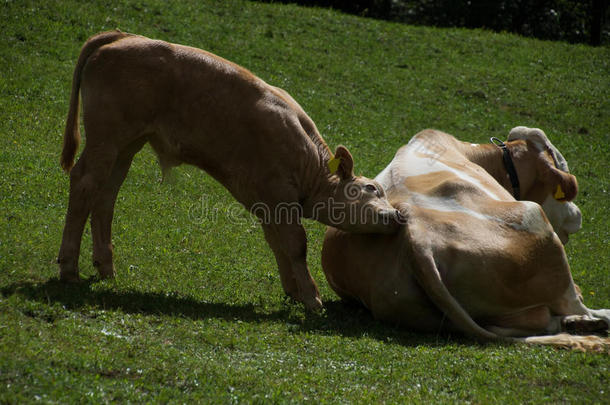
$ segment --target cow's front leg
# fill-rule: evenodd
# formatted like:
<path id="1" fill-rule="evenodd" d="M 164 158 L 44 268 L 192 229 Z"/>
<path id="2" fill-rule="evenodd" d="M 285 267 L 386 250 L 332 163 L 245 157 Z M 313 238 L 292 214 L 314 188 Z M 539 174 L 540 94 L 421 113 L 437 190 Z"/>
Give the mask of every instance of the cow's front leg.
<path id="1" fill-rule="evenodd" d="M 279 268 L 280 276 L 284 290 L 286 294 L 303 303 L 307 309 L 317 311 L 322 309 L 323 305 L 315 282 L 309 272 L 306 261 L 306 236 L 305 231 L 301 225 L 295 224 L 274 224 L 272 225 L 263 225 L 265 236 L 267 241 L 274 253 Z"/>
<path id="2" fill-rule="evenodd" d="M 280 243 L 277 242 L 277 238 L 275 235 L 275 231 L 268 226 L 263 226 L 265 237 L 274 254 L 279 271 L 282 285 L 285 292 L 288 296 L 294 299 L 298 299 L 298 289 L 294 275 L 293 275 L 289 258 L 280 247 Z"/>

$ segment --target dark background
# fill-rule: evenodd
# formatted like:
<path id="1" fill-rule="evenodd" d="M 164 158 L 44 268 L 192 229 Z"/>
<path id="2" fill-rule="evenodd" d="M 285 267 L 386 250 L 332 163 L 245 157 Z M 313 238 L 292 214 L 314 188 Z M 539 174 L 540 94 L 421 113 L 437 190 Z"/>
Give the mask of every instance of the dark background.
<path id="1" fill-rule="evenodd" d="M 295 3 L 302 5 L 328 7 L 363 16 L 420 25 L 429 25 L 447 27 L 485 28 L 496 31 L 505 31 L 548 40 L 556 40 L 597 45 L 610 43 L 610 32 L 607 0 L 422 0 L 280 0 L 274 2 Z"/>

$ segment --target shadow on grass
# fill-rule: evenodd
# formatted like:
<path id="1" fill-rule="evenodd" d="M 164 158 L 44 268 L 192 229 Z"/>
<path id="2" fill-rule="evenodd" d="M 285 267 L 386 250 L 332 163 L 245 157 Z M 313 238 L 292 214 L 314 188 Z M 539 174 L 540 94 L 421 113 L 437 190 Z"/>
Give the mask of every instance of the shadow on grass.
<path id="1" fill-rule="evenodd" d="M 253 304 L 242 304 L 212 303 L 185 297 L 179 297 L 172 293 L 98 290 L 92 289 L 92 285 L 99 280 L 94 277 L 76 284 L 66 284 L 54 278 L 43 283 L 35 282 L 19 282 L 0 289 L 0 293 L 4 296 L 16 294 L 29 300 L 47 304 L 59 303 L 69 310 L 77 310 L 87 307 L 115 310 L 135 314 L 175 316 L 198 320 L 211 318 L 254 323 L 272 322 L 286 324 L 290 332 L 305 332 L 323 335 L 337 335 L 349 337 L 369 337 L 385 342 L 411 346 L 423 345 L 432 346 L 451 344 L 471 345 L 476 343 L 462 336 L 439 333 L 434 335 L 417 333 L 383 323 L 374 319 L 368 310 L 357 303 L 347 302 L 339 300 L 326 302 L 324 312 L 319 314 L 304 311 L 300 304 L 286 299 L 279 309 L 269 309 Z"/>

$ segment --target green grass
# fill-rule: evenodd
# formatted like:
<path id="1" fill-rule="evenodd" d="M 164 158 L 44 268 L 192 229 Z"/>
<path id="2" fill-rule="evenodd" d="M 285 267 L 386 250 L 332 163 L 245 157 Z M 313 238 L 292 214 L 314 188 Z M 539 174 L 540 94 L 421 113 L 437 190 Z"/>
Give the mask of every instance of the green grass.
<path id="1" fill-rule="evenodd" d="M 117 279 L 71 286 L 58 284 L 56 260 L 66 207 L 68 183 L 58 164 L 73 68 L 83 41 L 96 32 L 113 28 L 204 48 L 247 67 L 268 82 L 285 88 L 304 106 L 331 147 L 345 143 L 356 157 L 356 171 L 374 177 L 413 134 L 427 127 L 439 128 L 471 142 L 485 142 L 491 135 L 503 138 L 514 125 L 542 127 L 568 160 L 581 186 L 577 201 L 584 214 L 583 230 L 566 247 L 574 276 L 591 308 L 610 307 L 610 222 L 607 215 L 610 209 L 610 49 L 534 40 L 483 31 L 414 27 L 358 18 L 327 10 L 239 1 L 6 1 L 0 3 L 0 207 L 0 402 L 19 403 L 36 401 L 68 403 L 133 402 L 414 402 L 437 403 L 610 402 L 610 356 L 577 353 L 541 347 L 481 345 L 457 336 L 416 334 L 374 321 L 365 310 L 343 305 L 325 283 L 319 260 L 324 226 L 308 221 L 309 265 L 328 309 L 322 315 L 312 315 L 284 298 L 274 260 L 260 230 L 244 210 L 234 210 L 231 196 L 208 176 L 190 166 L 176 169 L 171 184 L 159 184 L 160 171 L 149 147 L 138 155 L 119 196 L 114 224 Z M 81 275 L 94 276 L 88 227 L 83 240 Z M 216 209 L 203 215 L 201 205 Z"/>

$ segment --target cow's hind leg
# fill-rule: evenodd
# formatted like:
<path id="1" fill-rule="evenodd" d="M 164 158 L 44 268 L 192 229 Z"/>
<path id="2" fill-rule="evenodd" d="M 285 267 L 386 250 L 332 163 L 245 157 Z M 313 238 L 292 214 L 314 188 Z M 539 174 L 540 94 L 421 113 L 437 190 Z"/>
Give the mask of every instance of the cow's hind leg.
<path id="1" fill-rule="evenodd" d="M 70 282 L 74 282 L 79 280 L 78 262 L 83 231 L 87 219 L 103 185 L 106 181 L 114 164 L 116 157 L 114 149 L 102 146 L 94 147 L 86 145 L 78 161 L 70 173 L 70 189 L 68 206 L 60 251 L 57 259 L 60 269 L 60 280 Z"/>
<path id="2" fill-rule="evenodd" d="M 599 334 L 606 335 L 608 328 L 608 324 L 605 320 L 592 317 L 585 315 L 572 315 L 570 316 L 566 316 L 561 319 L 562 330 L 568 333 L 578 335 Z"/>
<path id="3" fill-rule="evenodd" d="M 510 337 L 517 337 L 530 336 L 543 333 L 557 333 L 559 326 L 557 323 L 559 318 L 551 316 L 551 310 L 546 306 L 543 305 L 519 310 L 512 313 L 486 318 L 478 321 L 487 329 L 501 336 Z"/>
<path id="4" fill-rule="evenodd" d="M 111 237 L 111 231 L 114 207 L 119 190 L 126 177 L 132 162 L 134 156 L 143 146 L 146 142 L 146 138 L 142 138 L 135 141 L 119 153 L 110 175 L 100 192 L 92 208 L 91 217 L 91 227 L 93 243 L 93 261 L 94 267 L 96 267 L 101 278 L 106 278 L 113 277 L 115 273 L 113 262 L 113 249 Z"/>

